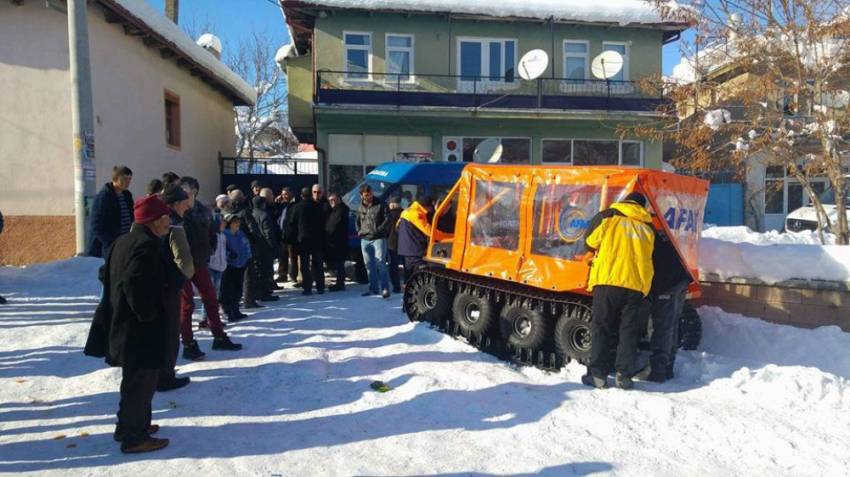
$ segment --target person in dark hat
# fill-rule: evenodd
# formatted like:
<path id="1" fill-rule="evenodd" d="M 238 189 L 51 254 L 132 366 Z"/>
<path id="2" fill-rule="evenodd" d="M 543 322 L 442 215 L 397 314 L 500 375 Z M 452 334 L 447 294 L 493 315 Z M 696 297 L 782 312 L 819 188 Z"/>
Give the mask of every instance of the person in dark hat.
<path id="1" fill-rule="evenodd" d="M 188 195 L 177 183 L 173 182 L 165 186 L 163 199 L 170 211 L 171 226 L 162 244 L 165 254 L 168 258 L 167 274 L 168 278 L 165 296 L 165 310 L 167 321 L 169 359 L 165 366 L 160 370 L 157 391 L 164 392 L 183 387 L 189 384 L 191 378 L 185 377 L 176 377 L 176 364 L 180 341 L 180 294 L 186 282 L 192 278 L 195 272 L 191 251 L 183 224 L 183 217 L 190 206 L 190 200 Z"/>
<path id="2" fill-rule="evenodd" d="M 331 265 L 331 269 L 336 272 L 336 282 L 328 288 L 332 292 L 345 290 L 345 261 L 348 257 L 349 246 L 348 239 L 350 209 L 343 201 L 338 193 L 333 192 L 329 196 L 328 201 L 330 209 L 325 225 L 325 235 L 326 239 L 325 258 Z"/>
<path id="3" fill-rule="evenodd" d="M 104 358 L 109 365 L 122 368 L 118 420 L 114 435 L 115 440 L 121 442 L 121 451 L 127 453 L 137 453 L 153 451 L 166 447 L 170 440 L 153 437 L 160 427 L 151 423 L 152 399 L 157 387 L 159 369 L 169 361 L 168 320 L 165 309 L 166 295 L 174 291 L 168 289 L 168 263 L 162 249 L 160 238 L 166 236 L 170 229 L 170 211 L 156 195 L 149 195 L 133 204 L 134 222 L 129 232 L 116 240 L 101 272 L 104 291 L 91 326 L 84 351 L 86 355 Z"/>
<path id="4" fill-rule="evenodd" d="M 622 389 L 632 389 L 638 348 L 638 342 L 643 330 L 643 311 L 653 278 L 652 257 L 655 239 L 651 216 L 646 208 L 646 198 L 640 192 L 632 192 L 621 201 L 613 204 L 592 218 L 586 233 L 585 244 L 596 253 L 591 266 L 588 289 L 593 295 L 591 330 L 592 344 L 586 374 L 581 378 L 584 384 L 600 388 L 607 387 L 607 376 L 612 370 L 616 370 L 616 386 Z"/>

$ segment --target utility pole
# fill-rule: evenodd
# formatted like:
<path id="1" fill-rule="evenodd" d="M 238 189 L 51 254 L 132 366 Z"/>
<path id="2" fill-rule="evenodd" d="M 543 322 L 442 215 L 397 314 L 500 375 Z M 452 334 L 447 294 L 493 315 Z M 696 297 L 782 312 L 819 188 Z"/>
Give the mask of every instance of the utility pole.
<path id="1" fill-rule="evenodd" d="M 95 181 L 95 148 L 89 47 L 88 35 L 87 0 L 67 0 L 67 7 L 69 46 L 69 63 L 71 87 L 71 103 L 74 174 L 74 195 L 76 246 L 76 255 L 84 255 L 86 246 L 86 227 L 87 209 L 94 195 Z"/>

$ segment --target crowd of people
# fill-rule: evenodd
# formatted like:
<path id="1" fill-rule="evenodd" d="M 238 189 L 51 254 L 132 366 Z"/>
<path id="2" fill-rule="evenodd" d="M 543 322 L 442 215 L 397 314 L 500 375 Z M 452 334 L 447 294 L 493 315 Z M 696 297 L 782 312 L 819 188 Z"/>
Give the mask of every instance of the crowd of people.
<path id="1" fill-rule="evenodd" d="M 88 254 L 106 259 L 99 276 L 103 289 L 85 347 L 85 354 L 105 358 L 108 364 L 122 368 L 118 422 L 113 436 L 125 453 L 149 452 L 168 446 L 168 440 L 152 436 L 160 429 L 151 422 L 151 403 L 154 393 L 183 388 L 191 379 L 175 372 L 181 342 L 184 359 L 195 361 L 206 357 L 194 336 L 195 293 L 203 306 L 203 319 L 197 326 L 213 334 L 212 350 L 236 352 L 243 348 L 228 337 L 222 315 L 229 324 L 247 317 L 240 308 L 258 308 L 264 302 L 280 300 L 274 292 L 288 282 L 300 287 L 302 295 L 325 294 L 325 269 L 329 270 L 335 282 L 327 288 L 330 292 L 346 290 L 346 260 L 349 256 L 349 210 L 339 194 L 332 193 L 326 199 L 321 185 L 301 189 L 299 201 L 288 187 L 277 193 L 255 180 L 247 194 L 234 185 L 218 196 L 210 209 L 197 198 L 202 186 L 197 179 L 169 172 L 147 184 L 146 196 L 134 201 L 129 191 L 133 171 L 119 165 L 93 201 Z M 659 382 L 671 378 L 677 345 L 676 325 L 691 278 L 667 237 L 653 227 L 644 196 L 636 191 L 592 218 L 584 242 L 594 254 L 588 289 L 592 292 L 591 351 L 583 383 L 598 388 L 607 387 L 607 375 L 615 371 L 615 386 L 629 390 L 635 376 Z M 384 299 L 403 290 L 398 266 L 402 264 L 405 282 L 417 267 L 423 267 L 435 206 L 434 198 L 422 195 L 403 210 L 398 196 L 381 201 L 366 183 L 359 188 L 360 203 L 353 217 L 368 278 L 368 288 L 362 296 L 381 295 Z M 638 341 L 645 330 L 647 316 L 653 320 L 650 365 L 637 370 Z"/>
<path id="2" fill-rule="evenodd" d="M 146 184 L 146 196 L 134 201 L 129 189 L 134 174 L 128 167 L 115 166 L 111 181 L 102 187 L 91 206 L 89 255 L 106 259 L 99 276 L 103 289 L 84 350 L 87 355 L 105 358 L 108 364 L 122 368 L 118 421 L 114 435 L 124 453 L 150 452 L 168 446 L 168 440 L 152 436 L 160 429 L 151 422 L 151 403 L 154 393 L 175 390 L 190 384 L 190 379 L 175 372 L 181 342 L 183 359 L 197 361 L 207 356 L 194 337 L 195 294 L 199 296 L 204 311 L 198 329 L 208 329 L 213 337 L 212 350 L 239 351 L 243 347 L 229 338 L 221 315 L 231 324 L 247 317 L 240 309 L 263 308 L 262 303 L 280 300 L 274 292 L 288 282 L 301 289 L 302 295 L 325 294 L 325 269 L 329 270 L 335 282 L 326 289 L 333 292 L 346 290 L 346 261 L 349 257 L 349 208 L 337 192 L 325 197 L 321 185 L 301 189 L 299 201 L 288 187 L 278 193 L 254 180 L 247 194 L 235 186 L 228 186 L 209 208 L 197 198 L 202 186 L 197 179 L 168 172 Z M 361 203 L 356 212 L 356 228 L 369 278 L 369 287 L 364 296 L 381 294 L 385 299 L 400 291 L 399 265 L 403 260 L 405 277 L 423 263 L 434 200 L 424 196 L 402 212 L 398 198 L 389 199 L 389 205 L 374 197 L 367 185 L 360 188 Z"/>

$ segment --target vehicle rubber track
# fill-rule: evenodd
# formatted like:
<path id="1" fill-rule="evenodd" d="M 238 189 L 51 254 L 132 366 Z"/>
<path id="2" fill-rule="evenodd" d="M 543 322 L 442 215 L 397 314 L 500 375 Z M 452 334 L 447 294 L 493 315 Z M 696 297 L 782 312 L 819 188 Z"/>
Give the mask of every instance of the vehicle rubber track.
<path id="1" fill-rule="evenodd" d="M 492 329 L 484 334 L 468 333 L 454 321 L 450 313 L 424 319 L 417 315 L 415 304 L 416 298 L 413 294 L 416 286 L 427 282 L 434 283 L 442 282 L 453 295 L 460 291 L 471 292 L 486 298 L 499 305 L 516 304 L 518 300 L 521 306 L 547 314 L 551 317 L 559 317 L 573 307 L 580 307 L 590 311 L 590 298 L 575 294 L 552 292 L 528 286 L 480 276 L 470 275 L 447 269 L 436 268 L 420 270 L 414 273 L 407 282 L 403 302 L 403 309 L 411 321 L 427 321 L 444 333 L 458 339 L 462 338 L 477 348 L 500 359 L 522 365 L 535 367 L 549 371 L 557 371 L 571 359 L 553 346 L 549 350 L 520 348 L 514 347 Z"/>

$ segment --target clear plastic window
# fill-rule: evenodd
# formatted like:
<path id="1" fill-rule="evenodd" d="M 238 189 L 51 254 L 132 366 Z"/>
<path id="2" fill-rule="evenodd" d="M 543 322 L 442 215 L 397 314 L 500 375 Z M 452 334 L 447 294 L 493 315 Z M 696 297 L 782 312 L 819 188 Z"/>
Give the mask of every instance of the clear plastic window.
<path id="1" fill-rule="evenodd" d="M 471 228 L 471 241 L 473 245 L 510 250 L 517 250 L 519 243 L 520 219 L 520 204 L 525 185 L 517 183 L 493 182 L 476 180 L 475 185 L 475 194 L 469 217 Z"/>
<path id="2" fill-rule="evenodd" d="M 584 239 L 590 221 L 600 208 L 601 185 L 569 185 L 549 184 L 539 186 L 534 199 L 534 214 L 531 250 L 533 254 L 549 256 L 554 258 L 571 260 L 585 252 Z"/>

